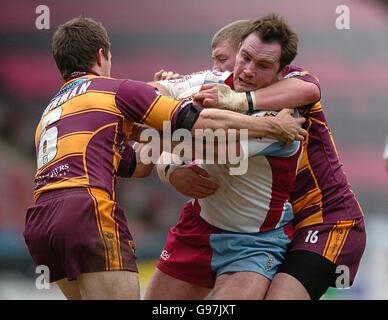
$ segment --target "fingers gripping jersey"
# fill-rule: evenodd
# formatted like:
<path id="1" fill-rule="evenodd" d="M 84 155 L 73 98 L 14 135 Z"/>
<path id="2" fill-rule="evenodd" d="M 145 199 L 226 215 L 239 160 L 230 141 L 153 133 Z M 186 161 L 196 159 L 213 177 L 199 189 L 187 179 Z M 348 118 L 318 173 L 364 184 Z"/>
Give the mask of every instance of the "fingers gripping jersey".
<path id="1" fill-rule="evenodd" d="M 141 122 L 160 130 L 163 126 L 163 121 L 172 120 L 172 131 L 179 126 L 177 114 L 182 110 L 181 106 L 185 103 L 158 95 L 154 88 L 142 82 L 85 75 L 67 82 L 49 104 L 45 110 L 36 131 L 35 141 L 37 153 L 37 167 L 35 193 L 35 199 L 43 192 L 50 190 L 75 187 L 95 187 L 105 189 L 114 197 L 116 175 L 129 176 L 134 157 L 134 150 L 129 146 L 128 142 L 133 122 Z"/>

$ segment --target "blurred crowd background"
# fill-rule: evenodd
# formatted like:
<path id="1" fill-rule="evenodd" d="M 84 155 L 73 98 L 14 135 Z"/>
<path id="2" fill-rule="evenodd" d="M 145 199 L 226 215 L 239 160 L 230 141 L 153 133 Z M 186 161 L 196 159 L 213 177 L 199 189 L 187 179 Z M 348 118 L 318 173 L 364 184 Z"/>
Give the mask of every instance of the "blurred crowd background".
<path id="1" fill-rule="evenodd" d="M 114 77 L 151 81 L 154 73 L 162 68 L 185 74 L 211 67 L 210 43 L 213 33 L 226 24 L 241 19 L 255 19 L 266 13 L 275 12 L 283 15 L 300 35 L 300 51 L 295 61 L 320 79 L 326 116 L 331 127 L 340 157 L 350 182 L 365 212 L 368 231 L 368 245 L 355 286 L 349 290 L 330 290 L 324 298 L 388 299 L 388 176 L 384 169 L 382 154 L 388 130 L 388 43 L 386 39 L 388 32 L 388 1 L 367 0 L 283 0 L 279 1 L 261 0 L 163 0 L 123 1 L 119 0 L 45 1 L 2 1 L 0 15 L 0 299 L 27 299 L 64 298 L 57 290 L 36 290 L 35 285 L 35 267 L 27 251 L 22 235 L 26 209 L 32 202 L 35 161 L 34 133 L 41 114 L 51 97 L 61 85 L 61 79 L 51 55 L 51 37 L 58 25 L 81 14 L 102 22 L 111 37 L 113 58 L 112 73 Z M 161 183 L 155 174 L 145 179 L 119 180 L 118 185 L 118 200 L 126 212 L 130 229 L 136 241 L 143 290 L 163 245 L 168 228 L 178 220 L 181 206 L 187 199 Z M 50 11 L 50 30 L 38 30 L 35 25 L 37 5 L 46 4 Z M 336 29 L 336 7 L 346 5 L 350 10 L 350 29 Z"/>

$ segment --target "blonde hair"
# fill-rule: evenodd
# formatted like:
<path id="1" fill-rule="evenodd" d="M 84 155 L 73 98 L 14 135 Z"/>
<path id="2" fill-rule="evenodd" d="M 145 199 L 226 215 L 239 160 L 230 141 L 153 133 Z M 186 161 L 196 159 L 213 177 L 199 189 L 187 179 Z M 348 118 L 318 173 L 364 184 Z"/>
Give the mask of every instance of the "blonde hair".
<path id="1" fill-rule="evenodd" d="M 211 46 L 213 50 L 219 43 L 226 41 L 233 49 L 237 51 L 241 41 L 242 36 L 246 31 L 251 24 L 250 20 L 237 20 L 225 26 L 215 33 L 212 39 Z"/>

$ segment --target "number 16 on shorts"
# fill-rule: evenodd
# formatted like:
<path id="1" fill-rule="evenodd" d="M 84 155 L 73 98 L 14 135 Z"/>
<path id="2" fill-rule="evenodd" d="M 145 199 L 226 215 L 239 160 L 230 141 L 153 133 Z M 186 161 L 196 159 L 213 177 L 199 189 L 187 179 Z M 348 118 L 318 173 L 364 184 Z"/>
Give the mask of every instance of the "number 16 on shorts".
<path id="1" fill-rule="evenodd" d="M 309 230 L 305 240 L 306 243 L 310 243 L 314 244 L 317 243 L 318 239 L 318 232 L 319 232 L 318 230 L 314 231 L 315 230 Z"/>

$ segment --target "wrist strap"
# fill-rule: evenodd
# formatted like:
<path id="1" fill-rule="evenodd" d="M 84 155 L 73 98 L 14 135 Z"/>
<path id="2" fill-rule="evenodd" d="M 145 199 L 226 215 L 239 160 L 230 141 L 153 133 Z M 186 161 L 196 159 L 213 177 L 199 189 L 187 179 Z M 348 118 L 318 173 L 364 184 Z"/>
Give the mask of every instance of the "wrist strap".
<path id="1" fill-rule="evenodd" d="M 180 166 L 179 164 L 175 164 L 171 163 L 171 164 L 164 165 L 158 164 L 157 167 L 157 171 L 160 181 L 165 184 L 170 184 L 170 177 L 173 172 Z"/>
<path id="2" fill-rule="evenodd" d="M 248 104 L 248 114 L 252 113 L 254 110 L 254 108 L 252 96 L 250 91 L 247 91 L 246 93 L 246 97 Z"/>

